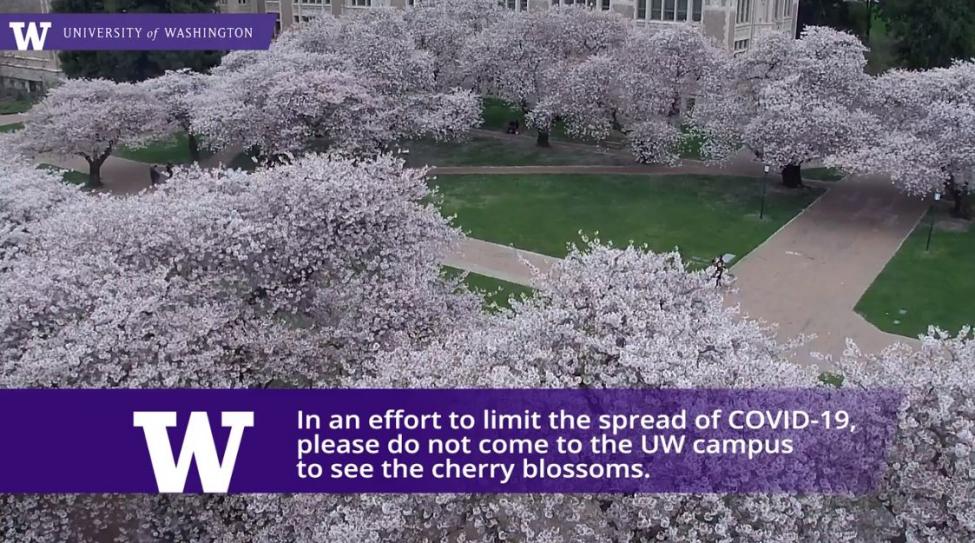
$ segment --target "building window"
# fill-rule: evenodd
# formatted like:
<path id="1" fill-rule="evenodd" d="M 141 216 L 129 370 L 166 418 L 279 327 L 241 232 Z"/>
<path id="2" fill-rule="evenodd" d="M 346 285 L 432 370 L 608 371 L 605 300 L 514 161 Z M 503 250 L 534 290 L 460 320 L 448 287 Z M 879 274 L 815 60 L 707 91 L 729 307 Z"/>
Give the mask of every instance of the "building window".
<path id="1" fill-rule="evenodd" d="M 675 4 L 676 0 L 664 0 L 664 9 L 663 20 L 667 21 L 671 21 L 675 20 Z"/>
<path id="2" fill-rule="evenodd" d="M 698 22 L 702 20 L 703 0 L 692 0 L 692 21 Z"/>
<path id="3" fill-rule="evenodd" d="M 346 0 L 347 4 L 346 5 L 350 7 L 369 7 L 373 4 L 371 0 Z"/>
<path id="4" fill-rule="evenodd" d="M 677 0 L 677 21 L 684 21 L 688 20 L 688 0 Z"/>
<path id="5" fill-rule="evenodd" d="M 742 40 L 738 40 L 734 42 L 734 50 L 735 54 L 741 53 L 748 49 L 749 43 L 749 39 L 744 39 Z"/>
<path id="6" fill-rule="evenodd" d="M 749 22 L 751 19 L 750 14 L 750 10 L 751 0 L 738 0 L 737 9 L 736 22 L 740 24 Z"/>
<path id="7" fill-rule="evenodd" d="M 564 5 L 562 6 L 577 5 L 589 7 L 595 7 L 597 0 L 553 0 L 552 3 L 553 6 Z"/>
<path id="8" fill-rule="evenodd" d="M 611 10 L 610 9 L 610 0 L 602 0 L 601 3 L 601 9 L 605 11 Z"/>
<path id="9" fill-rule="evenodd" d="M 637 19 L 646 19 L 647 17 L 646 11 L 647 7 L 647 0 L 638 0 L 637 13 Z"/>
<path id="10" fill-rule="evenodd" d="M 660 20 L 662 12 L 663 0 L 652 0 L 651 6 L 651 10 L 650 14 L 648 18 L 652 20 Z"/>
<path id="11" fill-rule="evenodd" d="M 509 9 L 513 11 L 528 11 L 528 0 L 502 0 L 501 4 L 505 6 Z"/>

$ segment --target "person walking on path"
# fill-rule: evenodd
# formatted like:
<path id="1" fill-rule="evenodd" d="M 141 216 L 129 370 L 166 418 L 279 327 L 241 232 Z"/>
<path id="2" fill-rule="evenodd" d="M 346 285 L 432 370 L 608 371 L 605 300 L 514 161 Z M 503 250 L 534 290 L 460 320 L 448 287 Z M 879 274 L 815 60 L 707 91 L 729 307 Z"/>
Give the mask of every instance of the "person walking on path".
<path id="1" fill-rule="evenodd" d="M 150 185 L 155 186 L 159 182 L 161 177 L 161 173 L 158 168 L 156 164 L 151 165 L 149 170 L 150 180 Z"/>
<path id="2" fill-rule="evenodd" d="M 718 287 L 720 286 L 726 267 L 725 262 L 723 257 L 719 255 L 720 256 L 716 256 L 712 262 L 714 269 L 712 276 L 715 280 L 715 286 Z"/>

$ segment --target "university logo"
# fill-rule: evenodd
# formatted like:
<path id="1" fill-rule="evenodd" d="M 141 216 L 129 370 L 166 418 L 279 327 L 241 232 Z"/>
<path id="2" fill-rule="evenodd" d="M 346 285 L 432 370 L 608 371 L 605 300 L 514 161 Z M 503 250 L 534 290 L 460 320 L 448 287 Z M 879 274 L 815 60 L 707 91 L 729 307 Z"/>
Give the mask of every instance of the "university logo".
<path id="1" fill-rule="evenodd" d="M 158 489 L 162 493 L 183 493 L 191 462 L 195 459 L 203 493 L 227 493 L 245 429 L 254 426 L 254 412 L 222 412 L 221 417 L 221 427 L 230 428 L 230 435 L 221 460 L 219 456 L 206 412 L 192 412 L 177 460 L 171 446 L 168 429 L 177 426 L 177 412 L 133 412 L 133 425 L 143 429 Z"/>
<path id="2" fill-rule="evenodd" d="M 9 27 L 13 33 L 18 51 L 27 51 L 28 49 L 36 51 L 43 50 L 46 40 L 48 32 L 52 25 L 51 22 L 28 23 L 22 22 L 10 22 Z M 40 32 L 37 30 L 40 26 Z"/>

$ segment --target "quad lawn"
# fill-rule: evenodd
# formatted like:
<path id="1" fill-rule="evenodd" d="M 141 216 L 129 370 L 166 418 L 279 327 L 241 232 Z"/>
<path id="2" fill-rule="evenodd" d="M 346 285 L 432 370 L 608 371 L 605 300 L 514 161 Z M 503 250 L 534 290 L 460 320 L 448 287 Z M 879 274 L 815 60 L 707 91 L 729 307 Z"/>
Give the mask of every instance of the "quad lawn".
<path id="1" fill-rule="evenodd" d="M 33 105 L 32 101 L 28 99 L 18 99 L 14 100 L 6 99 L 0 99 L 0 115 L 18 114 L 27 112 Z"/>
<path id="2" fill-rule="evenodd" d="M 60 173 L 64 182 L 73 185 L 84 185 L 88 183 L 89 179 L 89 174 L 78 171 L 66 169 L 50 164 L 39 164 L 37 169 L 46 169 L 56 173 Z"/>
<path id="3" fill-rule="evenodd" d="M 494 304 L 498 307 L 509 307 L 509 302 L 512 296 L 529 295 L 535 290 L 529 287 L 470 272 L 465 272 L 455 268 L 444 266 L 443 273 L 451 276 L 455 276 L 462 273 L 467 273 L 464 281 L 468 288 L 482 296 L 488 309 Z"/>
<path id="4" fill-rule="evenodd" d="M 23 123 L 11 123 L 13 124 L 0 125 L 0 133 L 13 132 L 19 130 L 23 128 Z"/>
<path id="5" fill-rule="evenodd" d="M 539 147 L 530 139 L 510 135 L 510 141 L 489 136 L 475 137 L 468 141 L 457 143 L 441 143 L 429 141 L 420 141 L 408 143 L 405 158 L 408 166 L 415 167 L 430 166 L 551 165 L 635 165 L 633 158 L 626 154 L 617 152 L 600 152 L 594 145 L 591 151 L 581 150 L 577 147 L 560 146 L 557 142 L 548 148 Z"/>
<path id="6" fill-rule="evenodd" d="M 137 148 L 120 148 L 115 154 L 123 158 L 146 163 L 164 165 L 168 163 L 177 164 L 188 164 L 192 162 L 189 151 L 186 134 L 178 133 L 167 139 L 151 143 L 145 147 Z M 205 150 L 202 154 L 206 156 Z"/>
<path id="7" fill-rule="evenodd" d="M 949 229 L 936 227 L 933 233 L 930 251 L 925 251 L 931 216 L 921 222 L 857 304 L 856 311 L 883 331 L 914 337 L 927 331 L 927 325 L 934 324 L 951 333 L 956 333 L 965 325 L 975 325 L 975 225 L 970 225 L 964 232 L 964 223 L 951 223 L 957 227 Z M 936 221 L 947 219 L 946 211 L 938 209 L 935 213 Z"/>
<path id="8" fill-rule="evenodd" d="M 820 190 L 794 190 L 769 188 L 765 219 L 758 219 L 762 189 L 761 179 L 742 177 L 690 175 L 442 175 L 432 181 L 442 197 L 441 208 L 445 215 L 456 215 L 456 223 L 473 237 L 557 257 L 566 255 L 568 243 L 580 243 L 580 233 L 619 245 L 632 241 L 659 252 L 673 250 L 676 246 L 692 267 L 703 267 L 717 255 L 731 253 L 740 259 L 818 197 Z"/>
<path id="9" fill-rule="evenodd" d="M 801 170 L 801 174 L 804 179 L 823 181 L 831 182 L 840 180 L 844 178 L 845 174 L 833 168 L 818 167 L 820 168 L 810 168 Z"/>

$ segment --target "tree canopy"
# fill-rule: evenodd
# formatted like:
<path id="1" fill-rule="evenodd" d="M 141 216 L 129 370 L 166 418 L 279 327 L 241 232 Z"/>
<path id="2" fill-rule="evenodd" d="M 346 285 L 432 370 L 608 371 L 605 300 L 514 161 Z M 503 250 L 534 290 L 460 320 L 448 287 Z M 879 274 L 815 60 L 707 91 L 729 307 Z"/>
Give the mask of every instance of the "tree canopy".
<path id="1" fill-rule="evenodd" d="M 904 68 L 921 69 L 949 66 L 954 60 L 964 60 L 975 57 L 975 8 L 970 0 L 883 0 L 879 4 L 882 15 L 895 38 L 897 54 L 900 63 Z"/>

